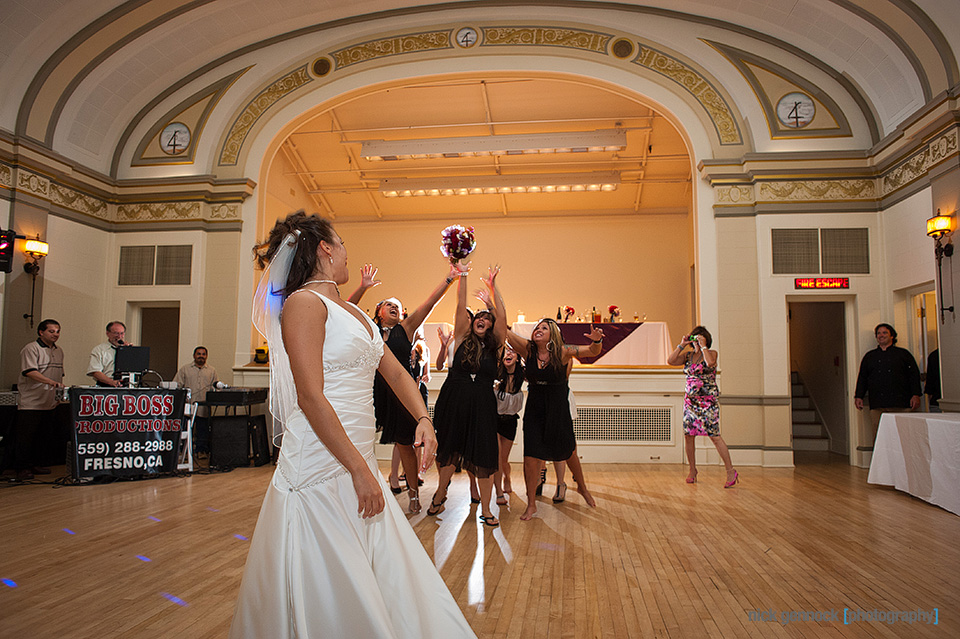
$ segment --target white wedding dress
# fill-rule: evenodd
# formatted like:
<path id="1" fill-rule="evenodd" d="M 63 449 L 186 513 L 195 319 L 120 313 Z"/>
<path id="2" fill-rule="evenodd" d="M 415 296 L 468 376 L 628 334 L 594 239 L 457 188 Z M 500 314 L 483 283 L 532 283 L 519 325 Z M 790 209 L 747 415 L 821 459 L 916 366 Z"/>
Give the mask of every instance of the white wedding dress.
<path id="1" fill-rule="evenodd" d="M 387 497 L 384 512 L 365 520 L 358 515 L 358 502 L 350 475 L 318 438 L 297 406 L 288 407 L 279 462 L 263 502 L 249 552 L 230 637 L 268 639 L 319 637 L 354 638 L 450 638 L 475 636 L 459 608 L 380 474 L 374 455 L 375 422 L 372 395 L 374 374 L 384 350 L 379 330 L 368 318 L 365 325 L 336 303 L 313 291 L 327 306 L 326 336 L 323 348 L 325 397 L 330 401 L 351 441 L 367 460 Z"/>

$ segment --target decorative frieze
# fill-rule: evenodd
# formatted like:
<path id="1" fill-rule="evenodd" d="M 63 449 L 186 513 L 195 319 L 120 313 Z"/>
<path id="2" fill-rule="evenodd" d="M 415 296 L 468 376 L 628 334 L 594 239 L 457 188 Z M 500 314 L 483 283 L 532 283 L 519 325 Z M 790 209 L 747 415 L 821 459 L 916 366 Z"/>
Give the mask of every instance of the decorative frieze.
<path id="1" fill-rule="evenodd" d="M 209 219 L 214 220 L 241 220 L 241 206 L 238 204 L 217 204 L 209 206 Z"/>
<path id="2" fill-rule="evenodd" d="M 200 202 L 166 202 L 162 203 L 148 203 L 122 204 L 117 207 L 117 222 L 147 222 L 197 220 L 202 219 Z"/>
<path id="3" fill-rule="evenodd" d="M 715 188 L 716 202 L 720 205 L 738 206 L 741 205 L 751 205 L 755 203 L 754 194 L 754 189 L 752 185 L 734 185 L 730 186 L 719 186 Z"/>
<path id="4" fill-rule="evenodd" d="M 49 194 L 50 180 L 43 176 L 26 170 L 22 168 L 18 168 L 16 172 L 16 183 L 17 189 L 44 199 L 49 199 Z"/>
<path id="5" fill-rule="evenodd" d="M 297 69 L 277 80 L 264 89 L 251 100 L 234 122 L 223 146 L 219 160 L 219 165 L 236 165 L 240 150 L 246 137 L 255 123 L 268 109 L 285 96 L 305 85 L 313 81 L 307 70 L 307 64 Z"/>
<path id="6" fill-rule="evenodd" d="M 881 195 L 884 197 L 922 177 L 933 167 L 958 151 L 958 134 L 957 129 L 953 128 L 932 140 L 906 160 L 887 172 L 881 179 Z"/>
<path id="7" fill-rule="evenodd" d="M 877 198 L 875 181 L 870 179 L 840 179 L 834 180 L 771 181 L 759 183 L 757 201 L 774 202 L 795 202 L 799 201 L 810 202 L 829 202 L 873 200 Z"/>
<path id="8" fill-rule="evenodd" d="M 722 144 L 742 144 L 742 137 L 734 115 L 724 99 L 708 80 L 700 73 L 677 59 L 649 47 L 642 46 L 640 52 L 633 62 L 638 65 L 652 70 L 677 83 L 692 95 L 709 114 Z"/>
<path id="9" fill-rule="evenodd" d="M 599 53 L 606 53 L 608 44 L 613 36 L 609 34 L 565 28 L 523 26 L 525 27 L 489 27 L 483 29 L 484 36 L 481 46 L 550 46 L 589 51 Z"/>
<path id="10" fill-rule="evenodd" d="M 0 186 L 8 188 L 13 188 L 13 168 L 7 165 L 0 164 Z"/>
<path id="11" fill-rule="evenodd" d="M 330 54 L 336 64 L 338 70 L 354 64 L 385 57 L 418 52 L 435 51 L 452 48 L 451 34 L 449 30 L 444 30 L 395 36 L 362 43 L 337 50 Z"/>
<path id="12" fill-rule="evenodd" d="M 81 213 L 104 220 L 110 220 L 110 210 L 108 204 L 102 200 L 61 185 L 54 183 L 50 183 L 50 202 L 69 210 Z"/>

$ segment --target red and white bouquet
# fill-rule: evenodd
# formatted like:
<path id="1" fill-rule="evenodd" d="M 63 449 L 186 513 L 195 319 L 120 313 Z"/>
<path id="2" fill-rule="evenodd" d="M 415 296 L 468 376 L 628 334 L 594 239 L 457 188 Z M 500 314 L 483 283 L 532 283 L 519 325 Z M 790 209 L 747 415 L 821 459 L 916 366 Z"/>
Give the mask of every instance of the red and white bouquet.
<path id="1" fill-rule="evenodd" d="M 460 225 L 451 225 L 444 229 L 441 234 L 441 242 L 440 249 L 442 254 L 454 263 L 468 256 L 476 248 L 476 241 L 474 235 L 474 228 Z"/>

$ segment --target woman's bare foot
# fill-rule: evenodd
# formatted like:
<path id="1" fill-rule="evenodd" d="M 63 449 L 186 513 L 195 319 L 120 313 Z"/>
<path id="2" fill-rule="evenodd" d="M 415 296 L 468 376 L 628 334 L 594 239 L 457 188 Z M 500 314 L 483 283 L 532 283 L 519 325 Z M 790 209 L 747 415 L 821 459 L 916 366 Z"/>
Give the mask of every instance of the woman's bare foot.
<path id="1" fill-rule="evenodd" d="M 582 495 L 588 505 L 592 508 L 596 508 L 596 502 L 589 490 L 583 485 L 578 485 L 577 492 Z"/>
<path id="2" fill-rule="evenodd" d="M 537 511 L 537 506 L 533 503 L 527 507 L 527 508 L 521 516 L 520 519 L 525 521 L 529 520 L 533 518 Z"/>

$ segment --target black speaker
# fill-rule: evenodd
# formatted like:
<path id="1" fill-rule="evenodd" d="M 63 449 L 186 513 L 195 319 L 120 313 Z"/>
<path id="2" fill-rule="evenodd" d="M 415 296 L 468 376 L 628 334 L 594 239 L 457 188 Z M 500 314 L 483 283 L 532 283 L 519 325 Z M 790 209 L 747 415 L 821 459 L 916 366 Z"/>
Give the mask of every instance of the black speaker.
<path id="1" fill-rule="evenodd" d="M 210 465 L 221 467 L 244 467 L 249 465 L 249 449 L 248 416 L 242 415 L 240 416 L 219 416 L 210 418 L 211 435 L 210 448 Z"/>
<path id="2" fill-rule="evenodd" d="M 249 418 L 249 433 L 251 445 L 253 462 L 255 466 L 261 466 L 266 464 L 271 461 L 272 455 L 272 449 L 267 431 L 266 418 L 264 415 L 254 415 Z"/>

